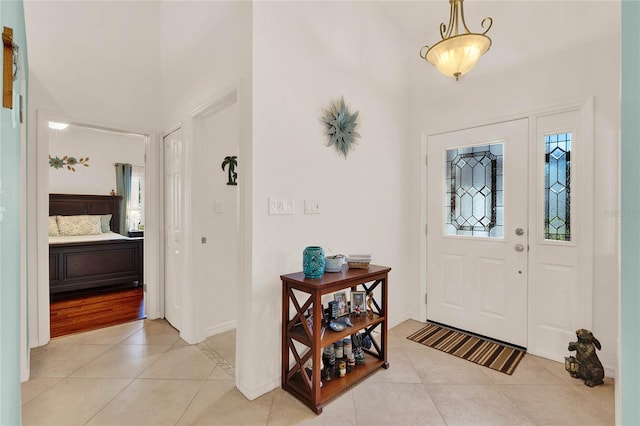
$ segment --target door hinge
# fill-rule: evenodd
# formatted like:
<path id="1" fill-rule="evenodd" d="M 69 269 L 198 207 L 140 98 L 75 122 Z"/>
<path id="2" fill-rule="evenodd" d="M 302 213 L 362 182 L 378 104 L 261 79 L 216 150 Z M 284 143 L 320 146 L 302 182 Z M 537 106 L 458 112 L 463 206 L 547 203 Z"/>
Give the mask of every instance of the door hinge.
<path id="1" fill-rule="evenodd" d="M 147 284 L 143 284 L 143 292 L 147 292 Z"/>
<path id="2" fill-rule="evenodd" d="M 427 304 L 427 293 L 425 293 L 425 304 Z"/>
<path id="3" fill-rule="evenodd" d="M 425 155 L 425 166 L 428 166 L 428 155 Z"/>
<path id="4" fill-rule="evenodd" d="M 428 235 L 428 224 L 426 224 L 425 227 L 425 235 Z"/>

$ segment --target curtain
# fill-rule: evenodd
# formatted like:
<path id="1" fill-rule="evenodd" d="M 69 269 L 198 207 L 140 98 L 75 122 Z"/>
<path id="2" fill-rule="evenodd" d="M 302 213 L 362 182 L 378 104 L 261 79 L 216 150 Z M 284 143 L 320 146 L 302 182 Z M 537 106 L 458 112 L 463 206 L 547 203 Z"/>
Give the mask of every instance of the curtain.
<path id="1" fill-rule="evenodd" d="M 116 187 L 117 195 L 122 196 L 122 201 L 120 207 L 120 234 L 127 235 L 130 228 L 129 223 L 130 198 L 131 196 L 132 164 L 115 163 L 116 171 Z"/>

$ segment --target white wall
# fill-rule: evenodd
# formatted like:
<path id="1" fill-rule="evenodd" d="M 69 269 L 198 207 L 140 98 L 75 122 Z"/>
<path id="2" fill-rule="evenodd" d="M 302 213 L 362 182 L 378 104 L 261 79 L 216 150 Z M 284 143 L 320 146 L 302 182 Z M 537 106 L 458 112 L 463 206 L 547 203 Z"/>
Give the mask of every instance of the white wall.
<path id="1" fill-rule="evenodd" d="M 184 141 L 190 163 L 185 170 L 191 209 L 190 221 L 191 238 L 187 248 L 190 252 L 188 268 L 195 284 L 187 296 L 197 312 L 196 329 L 192 334 L 196 340 L 236 326 L 239 315 L 238 297 L 244 300 L 241 284 L 249 282 L 239 276 L 249 270 L 251 259 L 246 254 L 247 266 L 242 267 L 240 250 L 249 250 L 251 236 L 246 215 L 246 199 L 251 187 L 250 165 L 251 109 L 251 32 L 252 6 L 250 2 L 217 2 L 162 2 L 161 7 L 162 115 L 165 130 L 179 123 L 184 126 Z M 238 155 L 238 187 L 226 186 L 227 175 L 221 168 L 222 162 L 227 155 Z M 215 104 L 231 92 L 236 92 L 237 102 L 221 110 Z M 216 201 L 220 202 L 222 211 L 216 211 Z M 239 330 L 238 343 L 243 340 Z"/>
<path id="2" fill-rule="evenodd" d="M 189 112 L 233 87 L 242 85 L 245 96 L 250 100 L 251 58 L 251 2 L 239 1 L 212 1 L 172 2 L 161 2 L 161 31 L 160 35 L 161 57 L 161 86 L 162 128 L 168 128 L 184 118 Z"/>
<path id="3" fill-rule="evenodd" d="M 494 26 L 488 35 L 494 40 L 489 52 L 481 58 L 476 68 L 458 82 L 443 76 L 432 66 L 422 61 L 412 51 L 411 83 L 412 89 L 412 140 L 417 140 L 421 134 L 429 134 L 493 122 L 497 120 L 561 105 L 593 96 L 595 107 L 594 131 L 595 151 L 594 179 L 595 183 L 594 222 L 593 227 L 595 246 L 593 264 L 580 267 L 594 267 L 593 331 L 603 345 L 599 356 L 609 371 L 616 369 L 616 360 L 619 277 L 618 267 L 619 249 L 618 235 L 619 209 L 618 165 L 620 116 L 619 95 L 620 6 L 618 2 L 605 1 L 593 2 L 536 2 L 495 2 L 469 3 L 465 9 L 468 25 L 477 32 L 481 18 L 488 15 L 494 17 Z M 437 29 L 442 16 L 434 16 L 424 3 L 405 5 L 408 16 L 425 16 L 424 27 L 432 29 L 432 33 L 413 38 L 413 46 L 429 44 L 438 39 Z M 419 179 L 420 164 L 413 164 L 412 180 Z M 420 211 L 417 193 L 411 204 L 411 212 Z M 414 157 L 420 157 L 419 143 L 411 144 Z M 417 247 L 422 237 L 417 235 L 411 242 L 411 247 Z M 421 301 L 415 297 L 409 309 L 414 310 Z M 413 293 L 417 292 L 419 282 L 413 282 Z M 421 219 L 413 215 L 413 224 Z"/>
<path id="4" fill-rule="evenodd" d="M 319 245 L 335 253 L 372 253 L 376 264 L 391 266 L 389 293 L 389 314 L 393 324 L 407 318 L 406 303 L 407 287 L 418 279 L 417 266 L 409 264 L 410 248 L 407 243 L 413 230 L 407 226 L 409 199 L 417 184 L 410 181 L 409 136 L 407 69 L 397 49 L 402 44 L 398 29 L 389 23 L 379 3 L 337 2 L 259 2 L 254 5 L 253 72 L 254 85 L 253 156 L 253 241 L 252 312 L 246 326 L 254 348 L 259 347 L 252 364 L 246 365 L 238 386 L 249 396 L 255 396 L 278 385 L 280 380 L 281 326 L 281 287 L 279 275 L 302 270 L 302 250 L 309 245 Z M 327 147 L 321 117 L 323 109 L 342 95 L 351 109 L 360 112 L 360 139 L 358 147 L 344 159 L 332 148 Z M 268 199 L 271 195 L 293 198 L 295 214 L 287 216 L 268 216 Z M 320 207 L 320 215 L 303 215 L 303 199 L 317 200 Z"/>
<path id="5" fill-rule="evenodd" d="M 159 17 L 159 2 L 116 2 L 103 0 L 87 2 L 65 1 L 25 1 L 25 15 L 29 45 L 30 67 L 30 110 L 44 109 L 65 115 L 78 122 L 92 122 L 122 129 L 142 129 L 148 131 L 158 128 L 160 109 L 159 41 L 158 37 Z M 30 132 L 30 137 L 35 137 L 35 132 Z"/>
<path id="6" fill-rule="evenodd" d="M 116 182 L 115 163 L 127 163 L 137 166 L 144 167 L 145 143 L 145 136 L 109 132 L 95 129 L 71 125 L 63 130 L 49 130 L 49 154 L 52 158 L 57 157 L 61 159 L 65 156 L 73 156 L 78 160 L 82 158 L 90 158 L 85 163 L 89 167 L 79 164 L 75 166 L 75 172 L 70 170 L 65 167 L 57 169 L 49 166 L 49 192 L 54 193 L 87 194 L 108 195 L 112 190 L 116 190 Z"/>

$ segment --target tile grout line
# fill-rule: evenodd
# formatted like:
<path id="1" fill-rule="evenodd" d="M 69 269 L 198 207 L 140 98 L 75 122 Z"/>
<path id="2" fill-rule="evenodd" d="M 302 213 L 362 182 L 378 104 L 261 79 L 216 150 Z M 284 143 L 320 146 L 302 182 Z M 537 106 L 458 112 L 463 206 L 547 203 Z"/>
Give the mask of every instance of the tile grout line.
<path id="1" fill-rule="evenodd" d="M 199 394 L 200 393 L 207 382 L 207 379 L 201 379 L 202 383 L 189 402 L 185 407 L 182 413 L 177 420 L 175 424 L 176 425 L 178 425 L 185 415 Z M 179 380 L 183 380 L 185 379 L 181 379 Z"/>
<path id="2" fill-rule="evenodd" d="M 133 378 L 135 379 L 130 379 L 129 383 L 118 392 L 110 399 L 103 404 L 87 421 L 83 423 L 83 425 L 87 425 L 88 424 L 103 410 L 114 400 L 132 384 L 137 379 Z M 105 380 L 103 379 L 97 379 L 100 380 Z"/>
<path id="3" fill-rule="evenodd" d="M 113 401 L 119 396 L 135 382 L 140 379 L 140 375 L 149 368 L 147 366 L 136 378 L 130 378 L 129 383 L 118 392 L 99 409 L 83 424 L 86 425 L 90 423 L 97 416 Z M 115 345 L 113 347 L 126 345 L 123 342 L 135 334 L 145 329 L 145 324 L 143 319 L 142 327 L 132 332 L 122 339 Z M 151 365 L 157 361 L 156 359 Z M 144 344 L 145 347 L 149 345 Z"/>
<path id="4" fill-rule="evenodd" d="M 425 384 L 421 376 L 418 372 L 414 363 L 411 359 L 407 353 L 405 349 L 401 349 L 406 358 L 411 366 L 413 372 L 420 381 L 420 385 L 421 385 L 424 391 L 428 396 L 437 412 L 444 425 L 448 425 L 446 419 L 440 408 L 434 399 L 433 399 L 431 394 L 428 389 L 428 384 Z"/>

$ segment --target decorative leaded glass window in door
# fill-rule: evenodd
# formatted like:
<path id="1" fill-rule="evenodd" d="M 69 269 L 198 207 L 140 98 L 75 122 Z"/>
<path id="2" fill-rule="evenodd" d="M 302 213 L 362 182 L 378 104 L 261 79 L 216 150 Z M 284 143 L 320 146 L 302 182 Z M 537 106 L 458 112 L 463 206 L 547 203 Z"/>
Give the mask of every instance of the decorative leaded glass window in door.
<path id="1" fill-rule="evenodd" d="M 445 235 L 503 238 L 503 143 L 495 143 L 488 145 L 449 149 L 446 153 L 445 208 Z"/>
<path id="2" fill-rule="evenodd" d="M 571 178 L 571 132 L 545 135 L 545 175 L 544 238 L 548 240 L 571 241 L 570 214 L 571 200 L 570 196 Z"/>

